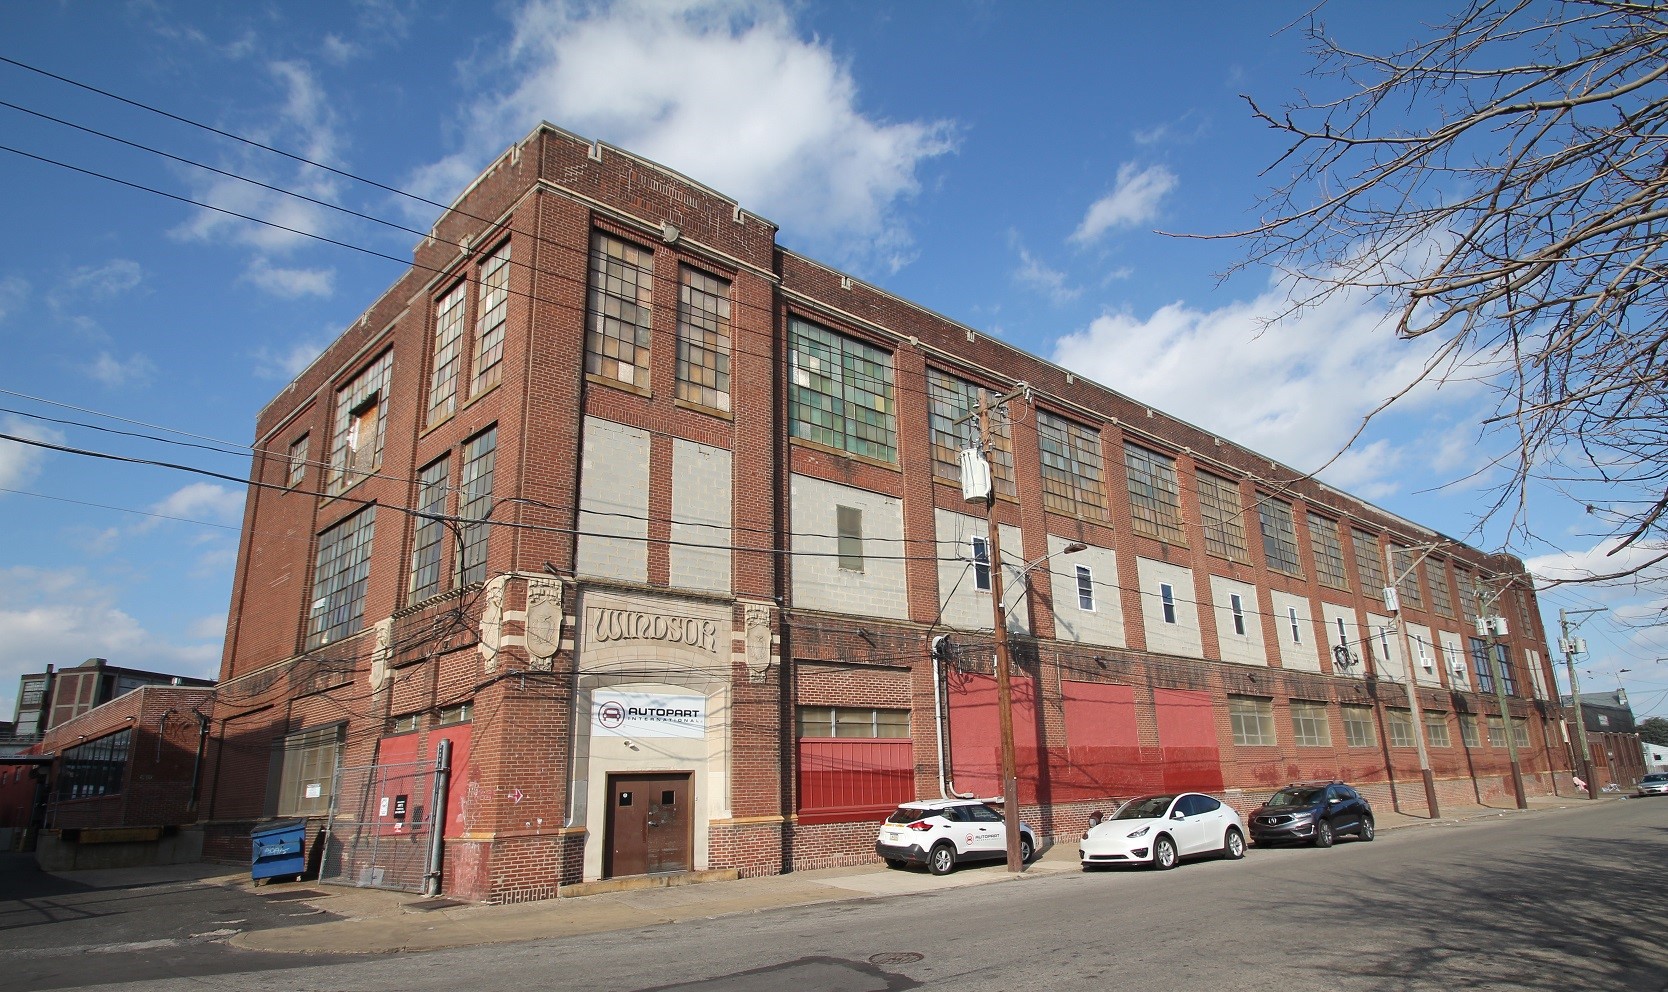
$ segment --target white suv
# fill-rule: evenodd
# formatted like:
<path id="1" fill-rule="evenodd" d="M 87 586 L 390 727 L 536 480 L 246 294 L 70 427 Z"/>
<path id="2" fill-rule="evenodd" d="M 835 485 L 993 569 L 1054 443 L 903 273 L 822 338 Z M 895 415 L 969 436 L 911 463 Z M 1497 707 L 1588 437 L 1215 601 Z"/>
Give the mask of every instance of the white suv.
<path id="1" fill-rule="evenodd" d="M 1006 855 L 1006 829 L 1002 813 L 981 800 L 923 800 L 902 805 L 881 824 L 875 852 L 892 868 L 901 868 L 908 864 L 925 864 L 934 875 L 948 875 L 961 861 L 1005 859 Z M 1034 834 L 1028 826 L 1020 823 L 1020 854 L 1022 863 L 1029 862 L 1035 850 Z"/>

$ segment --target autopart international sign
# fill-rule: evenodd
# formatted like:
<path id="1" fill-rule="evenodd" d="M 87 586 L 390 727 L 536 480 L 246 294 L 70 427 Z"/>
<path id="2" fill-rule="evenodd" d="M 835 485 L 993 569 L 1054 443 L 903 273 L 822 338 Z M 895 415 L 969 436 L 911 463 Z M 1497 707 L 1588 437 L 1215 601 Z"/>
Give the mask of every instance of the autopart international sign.
<path id="1" fill-rule="evenodd" d="M 633 738 L 662 737 L 699 739 L 705 736 L 705 697 L 696 695 L 665 695 L 642 693 L 599 691 L 592 696 L 592 735 Z"/>

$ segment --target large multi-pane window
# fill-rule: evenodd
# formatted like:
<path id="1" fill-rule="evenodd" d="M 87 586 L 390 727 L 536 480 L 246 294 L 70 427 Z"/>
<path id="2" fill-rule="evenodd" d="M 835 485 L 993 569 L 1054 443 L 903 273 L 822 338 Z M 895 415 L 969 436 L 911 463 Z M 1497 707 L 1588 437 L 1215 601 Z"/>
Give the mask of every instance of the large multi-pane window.
<path id="1" fill-rule="evenodd" d="M 813 738 L 903 739 L 910 736 L 910 712 L 906 709 L 892 709 L 855 707 L 801 706 L 798 711 L 800 738 Z"/>
<path id="2" fill-rule="evenodd" d="M 336 495 L 377 471 L 381 463 L 386 423 L 387 396 L 392 364 L 392 351 L 384 353 L 337 394 L 334 428 L 327 493 Z"/>
<path id="3" fill-rule="evenodd" d="M 1244 530 L 1240 492 L 1237 484 L 1207 473 L 1196 473 L 1201 520 L 1204 530 L 1207 552 L 1236 561 L 1248 560 L 1247 544 Z"/>
<path id="4" fill-rule="evenodd" d="M 1271 569 L 1294 575 L 1302 575 L 1294 530 L 1292 508 L 1290 504 L 1272 497 L 1262 496 L 1259 500 L 1258 510 L 1266 564 Z"/>
<path id="5" fill-rule="evenodd" d="M 365 594 L 369 575 L 376 506 L 371 504 L 320 534 L 306 647 L 310 649 L 334 642 L 359 630 L 362 624 Z"/>
<path id="6" fill-rule="evenodd" d="M 1479 691 L 1486 694 L 1494 693 L 1494 679 L 1493 666 L 1489 664 L 1487 653 L 1487 643 L 1482 638 L 1472 637 L 1468 639 L 1468 646 L 1473 668 L 1477 676 L 1477 682 Z"/>
<path id="7" fill-rule="evenodd" d="M 479 278 L 473 373 L 470 395 L 475 396 L 496 385 L 501 379 L 508 307 L 508 284 L 510 268 L 511 246 L 507 241 L 482 262 Z"/>
<path id="8" fill-rule="evenodd" d="M 1101 518 L 1106 517 L 1106 501 L 1102 486 L 1103 464 L 1098 431 L 1038 409 L 1036 413 L 1041 459 L 1044 507 L 1057 512 Z"/>
<path id="9" fill-rule="evenodd" d="M 1229 695 L 1228 699 L 1230 720 L 1235 744 L 1242 746 L 1272 746 L 1277 743 L 1274 724 L 1272 700 L 1265 698 Z"/>
<path id="10" fill-rule="evenodd" d="M 1496 665 L 1504 692 L 1508 695 L 1518 695 L 1518 689 L 1515 679 L 1513 667 L 1510 660 L 1507 645 L 1500 643 L 1495 643 L 1494 650 Z"/>
<path id="11" fill-rule="evenodd" d="M 1362 706 L 1341 706 L 1341 712 L 1347 745 L 1351 747 L 1371 747 L 1376 745 L 1377 739 L 1370 708 Z"/>
<path id="12" fill-rule="evenodd" d="M 1443 748 L 1451 747 L 1451 740 L 1448 723 L 1445 714 L 1438 712 L 1424 712 L 1426 738 L 1430 747 Z"/>
<path id="13" fill-rule="evenodd" d="M 592 237 L 587 322 L 586 373 L 646 390 L 650 384 L 649 358 L 652 322 L 651 317 L 653 258 L 651 251 L 596 231 Z"/>
<path id="14" fill-rule="evenodd" d="M 1396 572 L 1396 585 L 1402 606 L 1423 609 L 1422 584 L 1420 580 L 1424 569 L 1424 560 L 1421 552 L 1399 547 L 1392 549 Z"/>
<path id="15" fill-rule="evenodd" d="M 1456 578 L 1458 582 L 1462 617 L 1469 623 L 1474 623 L 1478 618 L 1478 599 L 1475 581 L 1470 573 L 1456 568 Z"/>
<path id="16" fill-rule="evenodd" d="M 1132 526 L 1134 532 L 1174 544 L 1185 544 L 1174 459 L 1138 446 L 1125 443 L 1125 459 Z"/>
<path id="17" fill-rule="evenodd" d="M 455 413 L 462 354 L 462 338 L 465 322 L 466 282 L 461 281 L 439 299 L 436 310 L 436 326 L 434 338 L 433 370 L 431 376 L 427 422 L 432 425 Z"/>
<path id="18" fill-rule="evenodd" d="M 282 816 L 320 815 L 329 812 L 332 799 L 336 765 L 345 725 L 337 725 L 291 734 L 276 742 L 273 757 L 279 785 L 276 797 L 276 814 Z"/>
<path id="19" fill-rule="evenodd" d="M 1446 561 L 1432 559 L 1429 563 L 1427 574 L 1430 581 L 1434 612 L 1440 616 L 1452 619 L 1455 615 L 1453 603 L 1453 589 Z"/>
<path id="20" fill-rule="evenodd" d="M 892 357 L 887 351 L 796 318 L 790 321 L 790 380 L 789 401 L 792 436 L 888 463 L 896 461 L 897 442 Z"/>
<path id="21" fill-rule="evenodd" d="M 491 427 L 468 442 L 464 448 L 458 515 L 464 522 L 460 528 L 461 544 L 460 583 L 466 585 L 484 580 L 486 575 L 488 540 L 491 525 L 487 521 L 492 509 L 493 477 L 495 458 L 496 427 Z"/>
<path id="22" fill-rule="evenodd" d="M 685 265 L 681 270 L 678 321 L 676 387 L 678 399 L 711 409 L 726 411 L 730 410 L 731 283 Z"/>
<path id="23" fill-rule="evenodd" d="M 442 567 L 445 525 L 443 521 L 447 508 L 450 458 L 443 457 L 421 471 L 418 482 L 417 513 L 413 542 L 411 580 L 411 598 L 415 603 L 442 592 L 445 571 Z"/>
<path id="24" fill-rule="evenodd" d="M 1490 716 L 1487 718 L 1489 743 L 1491 748 L 1506 748 L 1504 722 L 1501 716 Z"/>
<path id="25" fill-rule="evenodd" d="M 1387 710 L 1386 721 L 1391 746 L 1409 748 L 1417 746 L 1414 725 L 1410 711 L 1397 709 Z"/>
<path id="26" fill-rule="evenodd" d="M 978 386 L 929 367 L 927 375 L 929 407 L 929 429 L 936 477 L 960 483 L 959 451 L 974 444 L 979 430 L 975 422 L 968 421 L 957 424 L 976 410 Z M 991 449 L 988 453 L 994 488 L 998 495 L 1013 497 L 1017 495 L 1010 428 L 1005 419 L 992 416 Z"/>
<path id="27" fill-rule="evenodd" d="M 1316 564 L 1317 579 L 1321 584 L 1346 591 L 1349 587 L 1347 571 L 1343 555 L 1337 521 L 1309 512 L 1308 521 L 1312 550 Z"/>
<path id="28" fill-rule="evenodd" d="M 75 800 L 118 794 L 123 791 L 132 737 L 132 728 L 127 728 L 110 735 L 63 749 L 56 784 L 56 795 L 59 800 Z"/>
<path id="29" fill-rule="evenodd" d="M 1475 714 L 1460 714 L 1459 719 L 1462 741 L 1464 746 L 1474 748 L 1479 746 L 1479 738 Z"/>
<path id="30" fill-rule="evenodd" d="M 1292 701 L 1290 706 L 1295 742 L 1298 746 L 1321 747 L 1331 747 L 1331 740 L 1327 709 L 1325 703 Z"/>
<path id="31" fill-rule="evenodd" d="M 286 485 L 292 488 L 301 485 L 305 478 L 307 465 L 309 442 L 309 435 L 304 434 L 291 444 L 289 449 Z"/>
<path id="32" fill-rule="evenodd" d="M 1384 566 L 1378 538 L 1359 529 L 1352 528 L 1352 540 L 1357 572 L 1362 594 L 1370 598 L 1378 598 L 1385 586 Z"/>

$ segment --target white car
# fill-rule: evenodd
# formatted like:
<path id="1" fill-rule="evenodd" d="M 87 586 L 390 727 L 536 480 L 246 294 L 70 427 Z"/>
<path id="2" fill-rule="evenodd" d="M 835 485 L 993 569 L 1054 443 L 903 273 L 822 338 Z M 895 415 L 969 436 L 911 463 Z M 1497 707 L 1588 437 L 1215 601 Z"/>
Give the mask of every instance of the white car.
<path id="1" fill-rule="evenodd" d="M 1668 795 L 1668 773 L 1649 773 L 1642 778 L 1638 785 L 1636 795 L 1640 797 L 1651 795 Z"/>
<path id="2" fill-rule="evenodd" d="M 1245 853 L 1245 832 L 1237 811 L 1209 795 L 1188 792 L 1148 795 L 1129 800 L 1110 817 L 1089 828 L 1080 842 L 1080 859 L 1084 869 L 1117 864 L 1146 864 L 1160 870 L 1172 868 L 1183 858 L 1216 853 L 1228 859 L 1240 859 Z"/>
<path id="3" fill-rule="evenodd" d="M 933 875 L 946 875 L 962 861 L 1005 859 L 1007 834 L 1003 814 L 983 801 L 958 799 L 919 801 L 900 805 L 881 825 L 875 849 L 891 868 L 901 868 L 908 864 L 925 864 Z M 1020 848 L 1021 863 L 1029 862 L 1035 850 L 1035 835 L 1029 826 L 1020 823 Z"/>

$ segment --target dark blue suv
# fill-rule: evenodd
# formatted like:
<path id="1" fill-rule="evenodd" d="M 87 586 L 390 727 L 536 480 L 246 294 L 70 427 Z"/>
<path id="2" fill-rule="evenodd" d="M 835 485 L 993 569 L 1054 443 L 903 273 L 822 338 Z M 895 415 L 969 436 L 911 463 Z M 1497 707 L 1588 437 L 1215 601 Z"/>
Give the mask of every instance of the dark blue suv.
<path id="1" fill-rule="evenodd" d="M 1313 844 L 1318 847 L 1330 847 L 1339 835 L 1353 834 L 1363 841 L 1371 841 L 1375 835 L 1373 814 L 1369 802 L 1352 788 L 1340 782 L 1292 784 L 1276 793 L 1249 817 L 1250 832 L 1255 845 L 1270 845 L 1284 842 Z"/>

